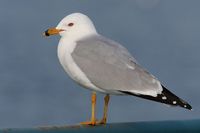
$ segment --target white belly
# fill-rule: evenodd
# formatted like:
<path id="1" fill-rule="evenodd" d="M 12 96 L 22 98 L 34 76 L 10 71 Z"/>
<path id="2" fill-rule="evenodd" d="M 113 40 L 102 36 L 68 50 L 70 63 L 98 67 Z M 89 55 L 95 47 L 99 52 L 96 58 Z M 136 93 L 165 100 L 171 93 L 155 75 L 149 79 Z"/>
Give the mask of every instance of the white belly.
<path id="1" fill-rule="evenodd" d="M 97 87 L 90 82 L 90 81 L 83 72 L 78 66 L 73 59 L 71 55 L 71 54 L 75 48 L 76 47 L 76 43 L 71 43 L 69 42 L 68 44 L 62 43 L 65 41 L 60 40 L 58 47 L 58 57 L 61 64 L 64 69 L 73 80 L 74 80 L 79 84 L 85 87 L 86 88 L 96 91 L 103 92 L 105 93 L 105 91 Z"/>

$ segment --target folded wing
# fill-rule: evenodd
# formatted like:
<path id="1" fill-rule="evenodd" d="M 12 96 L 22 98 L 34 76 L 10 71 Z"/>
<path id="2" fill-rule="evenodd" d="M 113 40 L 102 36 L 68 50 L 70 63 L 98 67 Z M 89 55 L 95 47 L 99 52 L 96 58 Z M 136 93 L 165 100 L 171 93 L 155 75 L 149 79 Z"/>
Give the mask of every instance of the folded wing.
<path id="1" fill-rule="evenodd" d="M 126 49 L 121 45 L 113 41 L 99 35 L 100 36 L 91 36 L 87 38 L 77 41 L 77 45 L 72 54 L 72 57 L 81 70 L 85 73 L 87 77 L 94 85 L 111 94 L 128 94 L 137 96 L 156 101 L 168 104 L 174 105 L 178 105 L 179 102 L 177 101 L 173 103 L 173 100 L 170 100 L 171 103 L 167 103 L 166 100 L 164 93 L 169 94 L 168 97 L 176 97 L 171 93 L 167 93 L 166 90 L 155 77 L 142 68 Z M 183 102 L 182 107 L 186 107 L 186 102 L 182 101 Z"/>

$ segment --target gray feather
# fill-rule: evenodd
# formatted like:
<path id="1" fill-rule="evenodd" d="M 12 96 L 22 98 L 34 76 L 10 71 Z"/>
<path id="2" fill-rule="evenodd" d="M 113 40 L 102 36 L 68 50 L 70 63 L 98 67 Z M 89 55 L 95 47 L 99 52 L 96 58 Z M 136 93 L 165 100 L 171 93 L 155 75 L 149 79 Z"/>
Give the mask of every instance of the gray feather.
<path id="1" fill-rule="evenodd" d="M 94 35 L 96 36 L 91 36 L 83 39 L 76 42 L 77 44 L 72 54 L 72 57 L 76 63 L 94 85 L 108 92 L 115 92 L 120 90 L 124 90 L 139 94 L 142 93 L 147 93 L 147 95 L 151 95 L 148 93 L 156 93 L 160 91 L 160 84 L 158 80 L 144 69 L 137 63 L 136 59 L 132 57 L 128 50 L 121 45 L 113 41 L 99 35 Z"/>

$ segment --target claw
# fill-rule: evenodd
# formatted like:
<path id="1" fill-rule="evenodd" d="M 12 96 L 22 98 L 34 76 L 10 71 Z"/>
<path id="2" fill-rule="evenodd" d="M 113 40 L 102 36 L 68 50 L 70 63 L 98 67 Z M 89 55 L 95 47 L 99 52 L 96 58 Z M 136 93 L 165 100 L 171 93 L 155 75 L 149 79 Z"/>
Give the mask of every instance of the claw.
<path id="1" fill-rule="evenodd" d="M 96 121 L 85 121 L 87 122 L 82 122 L 79 124 L 84 125 L 95 126 L 96 125 Z"/>
<path id="2" fill-rule="evenodd" d="M 102 121 L 95 120 L 97 121 L 89 121 L 79 123 L 82 125 L 94 126 L 99 125 L 105 125 L 106 124 L 106 120 L 104 119 L 100 120 Z"/>

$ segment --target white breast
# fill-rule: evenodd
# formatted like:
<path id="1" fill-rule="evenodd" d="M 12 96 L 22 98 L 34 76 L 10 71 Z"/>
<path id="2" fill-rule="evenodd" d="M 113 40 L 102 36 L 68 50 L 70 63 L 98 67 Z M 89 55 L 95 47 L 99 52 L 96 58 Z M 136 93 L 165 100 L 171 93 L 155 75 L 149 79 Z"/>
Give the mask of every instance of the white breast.
<path id="1" fill-rule="evenodd" d="M 73 59 L 71 55 L 71 54 L 75 48 L 77 44 L 71 41 L 65 40 L 61 38 L 60 42 L 59 43 L 57 51 L 59 60 L 61 64 L 64 69 L 72 79 L 76 81 L 79 84 L 85 87 L 86 88 L 96 91 L 102 92 L 106 92 L 101 89 L 97 87 L 93 84 L 90 81 L 83 72 L 78 66 Z"/>

